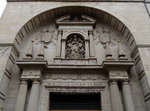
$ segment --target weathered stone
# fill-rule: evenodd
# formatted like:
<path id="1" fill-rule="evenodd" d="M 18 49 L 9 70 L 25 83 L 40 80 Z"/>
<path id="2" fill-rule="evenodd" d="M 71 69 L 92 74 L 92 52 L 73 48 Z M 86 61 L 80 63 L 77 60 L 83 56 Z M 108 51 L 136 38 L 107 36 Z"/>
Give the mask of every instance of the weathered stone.
<path id="1" fill-rule="evenodd" d="M 42 1 L 32 0 L 9 0 L 0 22 L 0 84 L 0 108 L 4 108 L 4 111 L 25 111 L 38 111 L 48 111 L 51 104 L 50 97 L 50 93 L 73 93 L 82 94 L 89 93 L 91 94 L 100 93 L 100 103 L 102 111 L 123 111 L 123 107 L 128 111 L 134 111 L 134 105 L 136 111 L 150 111 L 150 81 L 149 77 L 150 67 L 149 63 L 150 57 L 149 42 L 150 44 L 150 26 L 149 17 L 145 6 L 150 7 L 149 3 L 144 5 L 143 0 L 112 0 L 111 2 L 106 0 L 80 0 L 82 1 L 72 0 L 77 2 L 67 2 L 70 0 L 55 0 Z M 19 84 L 20 79 L 28 80 L 28 88 L 26 84 Z M 130 80 L 130 84 L 126 85 L 121 83 L 125 80 Z M 77 41 L 73 39 L 74 35 L 80 37 Z M 135 65 L 130 65 L 130 61 L 135 61 Z M 112 85 L 108 83 L 112 81 Z M 133 103 L 131 100 L 133 97 Z"/>

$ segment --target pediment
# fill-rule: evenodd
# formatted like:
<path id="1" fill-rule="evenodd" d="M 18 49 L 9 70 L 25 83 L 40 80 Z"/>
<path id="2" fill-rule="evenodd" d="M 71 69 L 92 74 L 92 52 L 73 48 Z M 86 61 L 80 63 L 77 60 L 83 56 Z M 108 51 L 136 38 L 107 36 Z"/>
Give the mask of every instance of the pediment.
<path id="1" fill-rule="evenodd" d="M 95 25 L 96 21 L 95 19 L 86 15 L 72 15 L 74 16 L 70 15 L 65 15 L 67 16 L 63 16 L 57 19 L 56 22 L 57 25 Z"/>

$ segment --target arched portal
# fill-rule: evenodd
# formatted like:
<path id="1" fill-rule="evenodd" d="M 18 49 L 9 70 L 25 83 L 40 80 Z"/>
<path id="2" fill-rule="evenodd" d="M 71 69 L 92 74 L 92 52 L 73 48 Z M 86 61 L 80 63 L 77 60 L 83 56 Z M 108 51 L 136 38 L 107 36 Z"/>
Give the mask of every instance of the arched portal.
<path id="1" fill-rule="evenodd" d="M 16 38 L 14 42 L 17 48 L 19 48 L 20 45 L 24 38 L 28 37 L 28 33 L 29 35 L 31 31 L 32 33 L 32 30 L 38 28 L 36 27 L 40 27 L 43 24 L 45 24 L 51 21 L 59 18 L 60 17 L 71 14 L 72 15 L 83 15 L 81 14 L 87 15 L 91 17 L 96 19 L 98 21 L 104 21 L 106 23 L 111 25 L 115 28 L 122 33 L 123 36 L 127 41 L 130 48 L 133 53 L 135 52 L 136 42 L 132 34 L 126 25 L 121 21 L 112 15 L 108 13 L 101 10 L 96 9 L 94 8 L 78 6 L 68 6 L 66 7 L 62 7 L 50 10 L 42 13 L 36 16 L 27 22 L 18 32 L 18 34 L 16 34 Z"/>
<path id="2" fill-rule="evenodd" d="M 16 102 L 15 111 L 18 111 L 21 103 L 23 108 L 26 103 L 27 111 L 36 111 L 37 108 L 46 109 L 50 108 L 51 102 L 51 94 L 59 94 L 73 95 L 71 94 L 80 95 L 93 95 L 98 94 L 100 98 L 98 104 L 99 106 L 98 111 L 102 110 L 103 111 L 108 108 L 114 111 L 123 111 L 124 107 L 129 109 L 135 111 L 134 104 L 132 99 L 132 95 L 129 83 L 129 81 L 134 78 L 130 78 L 130 74 L 131 70 L 135 70 L 133 57 L 131 55 L 136 55 L 136 44 L 135 40 L 133 36 L 127 27 L 118 19 L 104 11 L 93 8 L 77 6 L 72 6 L 68 7 L 62 7 L 47 11 L 40 14 L 33 18 L 29 21 L 21 28 L 16 36 L 14 43 L 21 55 L 17 59 L 16 63 L 23 71 L 20 78 L 21 80 L 20 89 L 18 93 L 24 92 L 22 96 L 18 95 Z M 26 94 L 30 98 L 26 101 Z M 20 99 L 24 99 L 24 103 L 19 101 Z M 108 101 L 107 106 L 104 101 Z M 40 104 L 39 100 L 43 103 L 45 104 Z M 27 88 L 28 85 L 32 87 Z M 42 95 L 40 97 L 37 95 Z M 136 72 L 134 72 L 136 76 Z M 92 111 L 95 109 L 91 109 Z"/>

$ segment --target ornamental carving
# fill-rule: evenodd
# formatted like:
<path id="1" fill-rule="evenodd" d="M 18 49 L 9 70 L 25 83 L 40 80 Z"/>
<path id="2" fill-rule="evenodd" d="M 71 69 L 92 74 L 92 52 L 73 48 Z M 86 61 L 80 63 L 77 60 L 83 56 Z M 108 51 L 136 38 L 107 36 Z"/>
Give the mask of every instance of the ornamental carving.
<path id="1" fill-rule="evenodd" d="M 80 59 L 85 58 L 85 45 L 84 40 L 80 35 L 76 34 L 73 34 L 69 36 L 66 42 L 66 58 L 71 59 Z"/>
<path id="2" fill-rule="evenodd" d="M 47 45 L 51 43 L 57 44 L 55 42 L 57 39 L 57 30 L 53 29 L 51 29 L 48 27 L 45 29 L 43 29 L 36 35 L 35 40 L 35 45 L 39 45 L 38 44 L 42 42 L 40 41 L 45 41 L 43 42 Z"/>
<path id="3" fill-rule="evenodd" d="M 103 80 L 107 78 L 105 76 L 101 74 L 102 75 L 98 74 L 74 74 L 65 72 L 67 73 L 65 74 L 55 74 L 57 73 L 53 74 L 50 74 L 50 71 L 49 73 L 45 73 L 43 79 L 47 79 L 58 80 L 98 80 L 103 79 Z M 87 71 L 86 73 L 88 73 Z"/>
<path id="4" fill-rule="evenodd" d="M 94 34 L 94 40 L 96 40 L 96 44 L 99 43 L 101 43 L 104 47 L 105 48 L 106 47 L 106 43 L 109 42 L 111 46 L 116 46 L 117 42 L 117 41 L 114 36 L 111 32 L 111 31 L 107 29 L 107 30 L 103 27 L 102 26 L 102 30 L 96 30 Z"/>
<path id="5" fill-rule="evenodd" d="M 45 88 L 50 92 L 55 92 L 68 93 L 98 93 L 104 90 L 103 86 L 102 88 Z"/>

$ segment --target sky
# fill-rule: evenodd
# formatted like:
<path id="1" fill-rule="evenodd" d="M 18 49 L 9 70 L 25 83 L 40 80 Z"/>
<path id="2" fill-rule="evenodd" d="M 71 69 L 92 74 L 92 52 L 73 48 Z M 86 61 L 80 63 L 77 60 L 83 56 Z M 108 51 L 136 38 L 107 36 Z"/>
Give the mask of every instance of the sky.
<path id="1" fill-rule="evenodd" d="M 6 0 L 0 0 L 0 18 L 2 14 L 7 3 Z"/>

